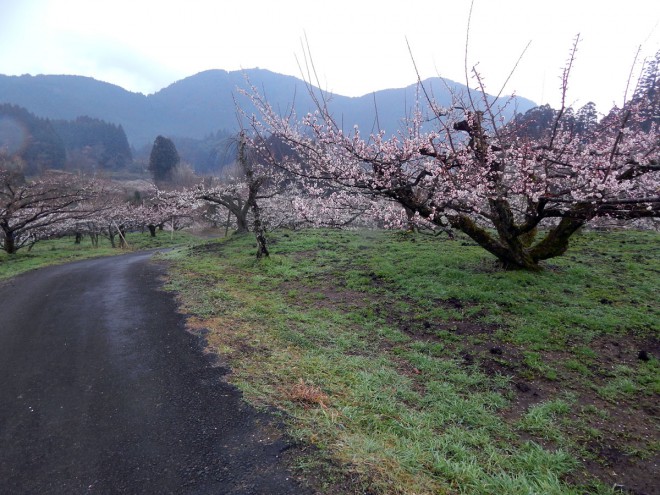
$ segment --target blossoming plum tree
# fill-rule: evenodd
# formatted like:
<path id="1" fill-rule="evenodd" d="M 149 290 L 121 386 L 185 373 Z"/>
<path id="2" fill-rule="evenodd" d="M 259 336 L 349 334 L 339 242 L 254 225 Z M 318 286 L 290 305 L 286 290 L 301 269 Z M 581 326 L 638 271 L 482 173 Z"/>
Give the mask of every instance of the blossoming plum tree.
<path id="1" fill-rule="evenodd" d="M 224 183 L 207 188 L 202 182 L 192 193 L 192 198 L 226 208 L 235 217 L 238 233 L 247 233 L 250 229 L 249 215 L 251 218 L 252 229 L 257 243 L 257 258 L 268 257 L 269 253 L 267 246 L 261 200 L 273 199 L 280 191 L 280 180 L 282 176 L 278 171 L 268 166 L 263 167 L 252 153 L 245 133 L 241 132 L 237 138 L 237 154 L 236 173 L 231 177 L 225 177 Z"/>
<path id="2" fill-rule="evenodd" d="M 88 217 L 92 212 L 86 202 L 95 196 L 97 192 L 95 184 L 67 174 L 51 173 L 34 180 L 26 180 L 22 175 L 7 164 L 0 164 L 0 246 L 7 254 L 13 254 L 23 247 L 31 246 L 39 240 L 59 234 L 69 228 L 70 221 Z"/>
<path id="3" fill-rule="evenodd" d="M 296 151 L 273 164 L 295 175 L 308 184 L 349 195 L 365 195 L 383 198 L 398 206 L 403 226 L 406 219 L 415 218 L 441 228 L 449 227 L 462 231 L 500 260 L 505 267 L 540 270 L 540 262 L 564 254 L 571 237 L 578 229 L 592 220 L 604 217 L 625 220 L 660 217 L 660 143 L 657 122 L 648 123 L 649 108 L 657 108 L 658 91 L 638 93 L 620 108 L 614 108 L 601 121 L 578 133 L 565 103 L 569 72 L 574 59 L 575 47 L 562 76 L 562 104 L 551 125 L 537 138 L 523 136 L 514 124 L 504 122 L 499 109 L 487 96 L 479 73 L 472 71 L 479 87 L 478 94 L 456 95 L 452 107 L 442 109 L 427 95 L 431 118 L 424 116 L 418 105 L 406 128 L 389 137 L 384 131 L 364 137 L 356 127 L 347 133 L 337 124 L 324 98 L 316 98 L 317 110 L 298 121 L 294 115 L 280 116 L 254 88 L 246 93 L 259 114 L 250 123 L 256 137 L 251 144 L 258 149 L 271 135 L 276 137 Z M 317 194 L 329 203 L 337 194 Z"/>

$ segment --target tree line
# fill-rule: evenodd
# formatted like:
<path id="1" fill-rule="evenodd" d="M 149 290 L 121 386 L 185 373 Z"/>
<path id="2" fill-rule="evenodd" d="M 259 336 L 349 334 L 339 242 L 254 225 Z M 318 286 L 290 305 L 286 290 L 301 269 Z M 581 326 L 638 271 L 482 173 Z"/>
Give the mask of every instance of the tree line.
<path id="1" fill-rule="evenodd" d="M 72 121 L 43 119 L 34 115 L 24 108 L 9 104 L 0 104 L 0 150 L 3 154 L 12 156 L 23 163 L 23 172 L 29 176 L 36 175 L 47 170 L 56 170 L 73 169 L 91 171 L 98 170 L 115 170 L 126 167 L 132 160 L 132 153 L 122 126 L 109 123 L 101 120 L 83 116 Z"/>

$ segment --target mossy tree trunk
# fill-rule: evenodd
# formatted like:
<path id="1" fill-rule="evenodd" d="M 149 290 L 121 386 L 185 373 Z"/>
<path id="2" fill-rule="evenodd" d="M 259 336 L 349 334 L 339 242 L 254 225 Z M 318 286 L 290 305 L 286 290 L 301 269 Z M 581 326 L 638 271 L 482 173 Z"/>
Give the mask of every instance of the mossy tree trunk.
<path id="1" fill-rule="evenodd" d="M 483 248 L 498 258 L 504 267 L 508 269 L 523 269 L 533 271 L 541 270 L 540 262 L 555 257 L 563 255 L 569 247 L 569 240 L 576 231 L 585 224 L 585 220 L 577 218 L 562 218 L 557 225 L 550 229 L 540 240 L 536 241 L 536 229 L 520 231 L 514 228 L 505 228 L 501 226 L 497 229 L 496 234 L 479 226 L 467 216 L 458 216 L 453 218 L 451 222 L 453 227 L 463 232 Z"/>

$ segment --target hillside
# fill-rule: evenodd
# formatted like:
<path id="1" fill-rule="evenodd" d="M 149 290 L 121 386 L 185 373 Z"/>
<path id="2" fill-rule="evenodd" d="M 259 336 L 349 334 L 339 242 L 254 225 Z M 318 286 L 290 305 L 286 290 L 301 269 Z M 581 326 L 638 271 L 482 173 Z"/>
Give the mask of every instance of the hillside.
<path id="1" fill-rule="evenodd" d="M 187 138 L 202 138 L 219 130 L 236 131 L 237 125 L 234 97 L 239 103 L 247 105 L 246 99 L 237 94 L 237 88 L 246 87 L 245 76 L 266 95 L 273 106 L 283 112 L 290 108 L 293 102 L 297 114 L 304 114 L 314 108 L 303 80 L 294 77 L 279 74 L 263 69 L 251 69 L 243 71 L 208 70 L 178 81 L 151 95 L 130 92 L 120 87 L 87 77 L 62 75 L 12 76 L 0 75 L 0 103 L 11 103 L 25 108 L 40 118 L 71 120 L 83 115 L 123 126 L 131 145 L 137 148 L 151 144 L 158 134 Z M 415 100 L 416 83 L 404 88 L 383 90 L 356 98 L 333 95 L 330 105 L 338 120 L 348 129 L 356 125 L 366 131 L 374 130 L 377 114 L 380 128 L 392 134 L 398 129 L 402 118 Z M 465 85 L 435 78 L 424 82 L 441 104 L 449 102 L 449 89 L 460 92 L 465 91 Z M 531 101 L 517 96 L 515 110 L 523 112 L 536 105 Z M 513 105 L 506 110 L 510 117 L 514 110 Z"/>

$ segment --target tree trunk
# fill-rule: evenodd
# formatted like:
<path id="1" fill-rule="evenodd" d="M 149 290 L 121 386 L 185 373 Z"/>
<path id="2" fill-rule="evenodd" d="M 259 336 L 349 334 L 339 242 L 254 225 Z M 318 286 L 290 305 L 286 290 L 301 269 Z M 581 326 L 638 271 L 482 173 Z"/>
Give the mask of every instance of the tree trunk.
<path id="1" fill-rule="evenodd" d="M 13 232 L 8 232 L 10 233 L 5 232 L 5 236 L 3 246 L 4 249 L 7 254 L 15 254 L 16 252 L 15 240 Z"/>
<path id="2" fill-rule="evenodd" d="M 80 232 L 76 232 L 75 235 L 75 239 L 74 244 L 81 244 L 81 243 L 83 236 Z"/>
<path id="3" fill-rule="evenodd" d="M 453 227 L 465 233 L 482 247 L 492 254 L 497 257 L 505 269 L 522 269 L 532 271 L 539 271 L 541 268 L 538 263 L 539 259 L 535 259 L 530 249 L 526 247 L 521 236 L 507 235 L 506 230 L 500 229 L 499 237 L 494 237 L 491 233 L 477 225 L 475 222 L 465 215 L 460 215 L 449 219 Z"/>
<path id="4" fill-rule="evenodd" d="M 524 247 L 520 241 L 516 238 L 516 242 L 510 248 L 507 256 L 499 258 L 502 264 L 505 269 L 522 269 L 532 271 L 540 271 L 542 268 L 530 253 L 528 249 Z"/>
<path id="5" fill-rule="evenodd" d="M 267 247 L 267 243 L 263 227 L 260 216 L 260 210 L 255 200 L 252 205 L 252 209 L 254 218 L 254 230 L 257 243 L 257 251 L 256 255 L 257 259 L 261 259 L 263 257 L 269 257 L 269 252 Z"/>
<path id="6" fill-rule="evenodd" d="M 124 225 L 120 225 L 118 228 L 119 234 L 119 244 L 121 249 L 123 249 L 127 248 L 127 245 L 125 237 L 125 229 Z"/>
<path id="7" fill-rule="evenodd" d="M 247 213 L 243 214 L 236 215 L 237 229 L 237 233 L 245 233 L 249 232 L 248 222 L 247 217 Z"/>
<path id="8" fill-rule="evenodd" d="M 7 221 L 2 221 L 0 224 L 0 228 L 4 235 L 3 237 L 0 237 L 0 244 L 3 250 L 8 254 L 13 254 L 16 252 L 15 239 L 15 233 L 11 230 Z"/>
<path id="9" fill-rule="evenodd" d="M 114 248 L 116 247 L 115 240 L 115 233 L 113 233 L 113 228 L 112 226 L 108 226 L 108 237 L 111 243 L 111 247 Z"/>
<path id="10" fill-rule="evenodd" d="M 148 224 L 150 225 L 147 225 L 151 237 L 156 237 L 156 225 L 152 224 Z"/>
<path id="11" fill-rule="evenodd" d="M 224 235 L 225 239 L 228 235 L 228 231 L 230 226 L 231 218 L 231 212 L 232 211 L 228 210 L 227 220 L 226 223 Z"/>
<path id="12" fill-rule="evenodd" d="M 538 243 L 530 249 L 531 255 L 537 262 L 543 260 L 562 255 L 568 249 L 570 237 L 581 227 L 585 224 L 585 220 L 570 218 L 563 218 L 558 225 L 554 228 Z"/>
<path id="13" fill-rule="evenodd" d="M 249 232 L 249 226 L 247 218 L 251 204 L 249 198 L 245 202 L 240 198 L 233 198 L 226 195 L 222 195 L 218 197 L 214 197 L 213 195 L 204 195 L 202 199 L 222 206 L 228 209 L 229 212 L 226 227 L 225 236 L 226 238 L 229 227 L 230 216 L 235 215 L 237 227 L 236 232 L 239 233 L 245 233 Z M 239 161 L 242 159 L 239 153 Z M 245 167 L 244 162 L 240 162 Z"/>
<path id="14" fill-rule="evenodd" d="M 246 149 L 245 136 L 241 132 L 238 159 L 244 170 L 248 186 L 248 198 L 242 210 L 242 216 L 247 227 L 247 213 L 250 208 L 253 214 L 253 226 L 257 243 L 257 251 L 256 255 L 257 259 L 270 256 L 267 247 L 267 243 L 260 214 L 260 210 L 257 201 L 257 195 L 262 183 L 261 179 L 255 177 L 252 165 L 246 154 Z"/>
<path id="15" fill-rule="evenodd" d="M 532 271 L 538 271 L 542 269 L 538 262 L 563 255 L 569 247 L 570 237 L 581 227 L 585 224 L 585 220 L 572 218 L 563 218 L 558 225 L 549 231 L 540 241 L 533 245 L 529 246 L 533 233 L 516 234 L 501 229 L 498 237 L 494 237 L 491 233 L 480 227 L 465 215 L 452 220 L 452 226 L 466 234 L 481 246 L 496 257 L 506 269 L 522 269 Z"/>

